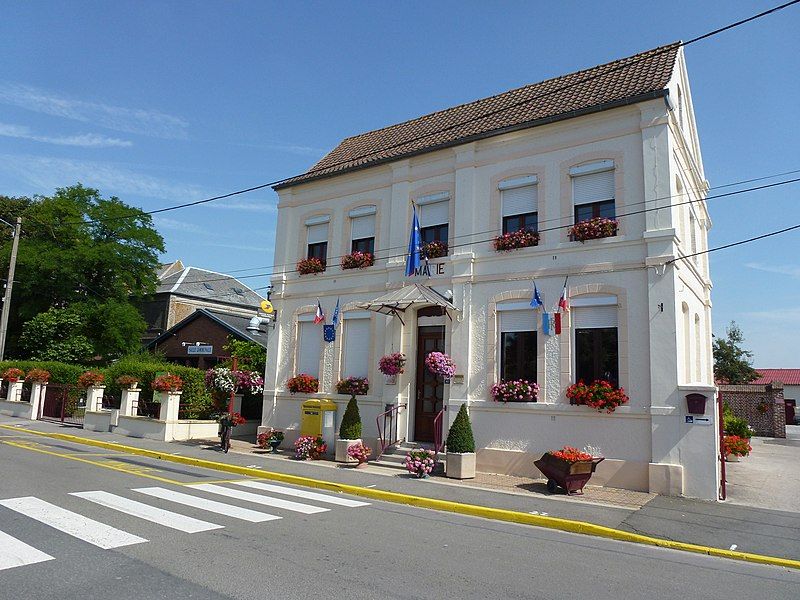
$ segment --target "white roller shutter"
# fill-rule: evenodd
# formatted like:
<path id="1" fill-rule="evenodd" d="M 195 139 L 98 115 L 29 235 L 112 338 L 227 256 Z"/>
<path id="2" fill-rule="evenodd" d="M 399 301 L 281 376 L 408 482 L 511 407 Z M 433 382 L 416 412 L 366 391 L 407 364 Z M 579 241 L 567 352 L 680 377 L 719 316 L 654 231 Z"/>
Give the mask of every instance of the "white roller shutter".
<path id="1" fill-rule="evenodd" d="M 351 239 L 354 240 L 375 237 L 375 214 L 370 215 L 351 217 Z"/>
<path id="2" fill-rule="evenodd" d="M 617 312 L 617 306 L 593 306 L 589 307 L 574 307 L 572 310 L 572 318 L 573 328 L 577 329 L 582 328 L 598 328 L 617 327 L 618 323 Z"/>
<path id="3" fill-rule="evenodd" d="M 328 223 L 320 224 L 307 226 L 307 243 L 310 244 L 318 243 L 327 241 L 328 233 Z"/>
<path id="4" fill-rule="evenodd" d="M 449 201 L 446 200 L 425 205 L 418 207 L 420 214 L 419 218 L 421 227 L 427 227 L 449 223 Z"/>
<path id="5" fill-rule="evenodd" d="M 537 330 L 537 312 L 531 308 L 526 309 L 504 311 L 500 312 L 500 332 L 528 332 Z"/>
<path id="6" fill-rule="evenodd" d="M 538 212 L 538 186 L 535 184 L 501 190 L 501 195 L 502 213 L 504 217 L 524 214 Z"/>
<path id="7" fill-rule="evenodd" d="M 351 318 L 344 321 L 344 356 L 342 372 L 342 377 L 368 377 L 369 371 L 370 339 L 370 318 Z"/>
<path id="8" fill-rule="evenodd" d="M 304 373 L 308 374 L 314 377 L 319 377 L 319 367 L 321 351 L 322 335 L 322 327 L 311 322 L 305 321 L 303 322 L 298 322 L 299 334 L 298 332 L 297 367 L 297 374 Z"/>
<path id="9" fill-rule="evenodd" d="M 573 196 L 573 201 L 575 205 L 607 200 L 613 200 L 615 197 L 615 184 L 614 169 L 572 176 Z"/>

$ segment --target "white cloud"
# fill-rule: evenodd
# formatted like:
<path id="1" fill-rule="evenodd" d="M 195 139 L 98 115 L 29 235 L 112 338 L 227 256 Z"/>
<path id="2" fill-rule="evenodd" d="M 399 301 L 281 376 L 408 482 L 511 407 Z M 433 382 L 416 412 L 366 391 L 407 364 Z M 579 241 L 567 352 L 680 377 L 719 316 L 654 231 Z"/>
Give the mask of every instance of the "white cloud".
<path id="1" fill-rule="evenodd" d="M 204 196 L 203 190 L 193 185 L 175 183 L 146 175 L 104 162 L 57 158 L 43 156 L 2 154 L 0 158 L 0 171 L 5 171 L 19 178 L 31 189 L 30 193 L 51 194 L 55 188 L 69 185 L 79 182 L 87 186 L 100 189 L 104 194 L 127 195 L 136 195 L 151 198 L 165 199 L 175 203 L 198 200 Z"/>
<path id="2" fill-rule="evenodd" d="M 763 321 L 776 321 L 785 324 L 792 323 L 796 323 L 800 324 L 800 307 L 793 307 L 789 308 L 776 308 L 772 310 L 764 311 L 754 311 L 742 313 L 747 318 Z"/>
<path id="3" fill-rule="evenodd" d="M 752 262 L 744 264 L 748 268 L 769 273 L 778 274 L 800 279 L 800 266 L 794 265 L 766 265 L 762 263 Z"/>
<path id="4" fill-rule="evenodd" d="M 227 201 L 223 200 L 216 202 L 209 203 L 205 206 L 209 208 L 220 209 L 255 212 L 276 213 L 277 209 L 276 205 L 270 201 L 266 200 L 244 201 Z"/>
<path id="5" fill-rule="evenodd" d="M 10 124 L 0 123 L 0 136 L 31 140 L 50 144 L 71 146 L 88 147 L 131 147 L 133 142 L 91 133 L 67 136 L 47 136 L 34 134 L 28 127 Z"/>
<path id="6" fill-rule="evenodd" d="M 182 139 L 187 137 L 187 129 L 189 124 L 185 119 L 154 110 L 122 107 L 96 102 L 89 102 L 64 96 L 27 85 L 8 82 L 0 82 L 0 102 L 44 114 L 98 125 L 117 131 L 170 139 Z"/>
<path id="7" fill-rule="evenodd" d="M 208 231 L 202 227 L 196 224 L 172 218 L 156 216 L 152 219 L 157 230 L 168 230 L 203 235 L 208 233 Z"/>

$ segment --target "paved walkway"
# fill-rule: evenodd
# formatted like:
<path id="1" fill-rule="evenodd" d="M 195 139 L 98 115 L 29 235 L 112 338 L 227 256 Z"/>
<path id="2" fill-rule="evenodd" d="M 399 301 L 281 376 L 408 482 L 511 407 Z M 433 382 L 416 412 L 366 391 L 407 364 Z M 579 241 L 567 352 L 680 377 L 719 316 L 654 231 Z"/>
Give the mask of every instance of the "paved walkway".
<path id="1" fill-rule="evenodd" d="M 728 502 L 735 504 L 785 511 L 800 512 L 800 425 L 786 426 L 787 439 L 756 437 L 751 439 L 752 453 L 737 463 L 726 463 Z"/>

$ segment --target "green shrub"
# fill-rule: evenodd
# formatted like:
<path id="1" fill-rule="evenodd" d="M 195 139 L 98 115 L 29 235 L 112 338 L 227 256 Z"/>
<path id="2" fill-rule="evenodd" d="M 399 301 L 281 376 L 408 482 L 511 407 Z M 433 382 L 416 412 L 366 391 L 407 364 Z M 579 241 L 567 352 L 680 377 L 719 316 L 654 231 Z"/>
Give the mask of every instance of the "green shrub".
<path id="1" fill-rule="evenodd" d="M 55 361 L 38 361 L 16 360 L 0 361 L 0 372 L 12 367 L 20 368 L 27 373 L 34 368 L 43 369 L 49 371 L 51 375 L 49 381 L 50 383 L 61 384 L 76 384 L 79 376 L 88 369 L 84 366 L 71 364 Z"/>
<path id="2" fill-rule="evenodd" d="M 724 430 L 727 434 L 749 439 L 752 435 L 752 431 L 745 419 L 730 415 L 731 416 L 723 416 L 723 422 Z"/>
<path id="3" fill-rule="evenodd" d="M 456 417 L 449 431 L 446 443 L 447 451 L 453 453 L 475 453 L 475 445 L 473 433 L 466 405 L 462 404 Z"/>
<path id="4" fill-rule="evenodd" d="M 339 438 L 349 440 L 360 439 L 362 434 L 362 425 L 359 411 L 357 401 L 354 394 L 349 401 L 342 419 L 339 432 Z"/>

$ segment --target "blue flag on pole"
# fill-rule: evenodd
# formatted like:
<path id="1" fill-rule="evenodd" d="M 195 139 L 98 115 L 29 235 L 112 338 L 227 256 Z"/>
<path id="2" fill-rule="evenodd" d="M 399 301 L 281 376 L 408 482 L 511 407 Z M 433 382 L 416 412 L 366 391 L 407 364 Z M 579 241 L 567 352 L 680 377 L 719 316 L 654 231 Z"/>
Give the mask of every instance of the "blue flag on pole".
<path id="1" fill-rule="evenodd" d="M 550 335 L 550 315 L 546 312 L 542 312 L 542 327 L 544 335 Z"/>
<path id="2" fill-rule="evenodd" d="M 334 330 L 338 327 L 340 311 L 340 300 L 341 299 L 337 298 L 337 302 L 332 316 L 332 323 Z"/>
<path id="3" fill-rule="evenodd" d="M 544 305 L 540 295 L 537 287 L 534 280 L 533 284 L 534 288 L 532 298 L 530 302 L 530 306 L 534 308 L 534 309 L 543 308 Z"/>
<path id="4" fill-rule="evenodd" d="M 419 223 L 416 210 L 416 206 L 412 204 L 413 210 L 413 214 L 411 230 L 408 248 L 408 254 L 405 272 L 405 276 L 414 276 L 416 269 L 420 266 L 421 258 L 421 253 L 422 243 Z"/>

